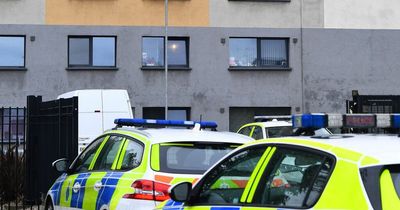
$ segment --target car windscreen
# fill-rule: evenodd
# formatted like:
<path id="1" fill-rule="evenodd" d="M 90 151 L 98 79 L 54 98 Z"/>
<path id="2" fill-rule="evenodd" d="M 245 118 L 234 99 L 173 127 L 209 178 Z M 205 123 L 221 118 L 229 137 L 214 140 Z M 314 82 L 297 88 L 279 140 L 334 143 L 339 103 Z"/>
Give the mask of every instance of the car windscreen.
<path id="1" fill-rule="evenodd" d="M 239 145 L 237 144 L 215 143 L 216 142 L 209 143 L 205 143 L 187 142 L 183 143 L 164 143 L 160 144 L 159 156 L 160 160 L 160 171 L 168 173 L 195 174 L 202 174 L 212 166 L 220 159 Z"/>
<path id="2" fill-rule="evenodd" d="M 279 137 L 288 136 L 292 136 L 293 134 L 293 130 L 292 126 L 282 126 L 278 127 L 269 127 L 265 128 L 266 134 L 268 139 L 269 138 Z"/>

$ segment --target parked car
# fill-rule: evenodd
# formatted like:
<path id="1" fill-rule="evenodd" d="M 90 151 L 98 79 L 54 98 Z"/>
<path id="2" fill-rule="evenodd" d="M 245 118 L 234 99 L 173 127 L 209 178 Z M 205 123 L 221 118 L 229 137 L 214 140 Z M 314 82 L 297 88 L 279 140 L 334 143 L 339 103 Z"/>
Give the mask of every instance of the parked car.
<path id="1" fill-rule="evenodd" d="M 321 128 L 315 129 L 309 128 L 305 129 L 301 128 L 293 128 L 291 119 L 292 120 L 291 116 L 254 116 L 255 122 L 250 123 L 246 124 L 239 128 L 237 133 L 249 136 L 256 140 L 270 138 L 282 137 L 287 136 L 300 136 L 302 135 L 307 136 L 311 136 L 315 135 L 317 136 L 328 135 L 333 134 L 326 128 Z"/>
<path id="2" fill-rule="evenodd" d="M 251 141 L 251 138 L 233 133 L 203 130 L 207 128 L 214 129 L 217 125 L 211 122 L 176 121 L 162 120 L 125 119 L 116 119 L 117 127 L 106 132 L 97 138 L 69 165 L 66 159 L 57 160 L 53 164 L 56 169 L 63 173 L 55 182 L 48 192 L 46 199 L 46 209 L 65 209 L 69 208 L 76 209 L 138 209 L 145 210 L 154 208 L 156 204 L 169 198 L 168 190 L 170 186 L 181 181 L 187 181 L 193 183 L 210 167 L 221 158 L 238 146 Z M 160 126 L 174 126 L 193 127 L 193 129 L 153 128 L 145 128 L 153 125 Z"/>

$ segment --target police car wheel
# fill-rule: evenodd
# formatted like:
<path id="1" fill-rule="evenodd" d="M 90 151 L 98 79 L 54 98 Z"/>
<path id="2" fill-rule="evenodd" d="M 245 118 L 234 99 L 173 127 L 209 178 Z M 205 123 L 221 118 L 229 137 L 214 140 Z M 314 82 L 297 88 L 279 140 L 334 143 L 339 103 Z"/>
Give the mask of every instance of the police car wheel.
<path id="1" fill-rule="evenodd" d="M 52 204 L 51 200 L 47 200 L 45 207 L 45 210 L 54 210 L 53 204 Z"/>

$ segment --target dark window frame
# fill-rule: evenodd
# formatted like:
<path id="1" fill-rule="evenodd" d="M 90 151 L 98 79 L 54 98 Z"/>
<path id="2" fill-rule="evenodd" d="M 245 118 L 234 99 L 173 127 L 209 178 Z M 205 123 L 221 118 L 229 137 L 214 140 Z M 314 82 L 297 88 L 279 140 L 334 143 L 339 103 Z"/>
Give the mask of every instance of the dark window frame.
<path id="1" fill-rule="evenodd" d="M 191 120 L 191 107 L 168 107 L 168 110 L 182 110 L 186 111 L 186 120 L 189 121 Z M 164 119 L 165 117 L 165 107 L 142 107 L 142 117 L 145 118 L 143 115 L 145 109 L 153 109 L 151 108 L 158 109 L 162 109 L 164 110 L 164 114 L 163 114 L 162 118 L 159 119 L 166 120 Z"/>
<path id="2" fill-rule="evenodd" d="M 176 40 L 181 41 L 185 41 L 186 55 L 186 65 L 172 65 L 168 64 L 168 70 L 191 70 L 190 65 L 190 37 L 188 36 L 169 36 L 167 41 L 174 41 Z M 165 60 L 166 62 L 165 55 L 165 37 L 163 36 L 142 36 L 142 41 L 141 46 L 142 44 L 141 50 L 142 54 L 144 52 L 143 43 L 143 38 L 159 38 L 163 39 L 163 48 L 164 58 L 163 56 L 164 61 L 164 65 L 160 66 L 144 66 L 143 63 L 143 58 L 141 58 L 141 70 L 165 70 Z"/>
<path id="3" fill-rule="evenodd" d="M 270 70 L 289 71 L 291 70 L 290 63 L 290 38 L 288 37 L 229 37 L 229 40 L 234 39 L 256 39 L 256 48 L 257 52 L 256 53 L 257 57 L 256 58 L 256 66 L 229 66 L 228 70 L 236 71 L 240 71 L 245 70 L 243 71 L 254 70 Z M 286 66 L 266 65 L 261 65 L 261 41 L 263 41 L 264 40 L 284 40 L 286 49 L 287 64 Z M 230 52 L 229 55 L 230 57 Z"/>
<path id="4" fill-rule="evenodd" d="M 0 66 L 0 70 L 27 70 L 26 67 L 26 35 L 21 35 L 9 34 L 11 35 L 5 34 L 1 34 L 0 37 L 23 37 L 24 39 L 24 61 L 23 59 L 24 63 L 23 66 Z"/>
<path id="5" fill-rule="evenodd" d="M 68 42 L 67 49 L 67 66 L 68 64 L 67 70 L 87 70 L 91 69 L 96 70 L 117 70 L 117 36 L 113 35 L 69 35 L 68 37 L 67 44 Z M 114 65 L 112 66 L 94 66 L 93 63 L 93 38 L 114 38 Z M 79 65 L 70 64 L 70 40 L 73 39 L 88 39 L 89 41 L 89 64 L 87 65 L 77 64 Z"/>

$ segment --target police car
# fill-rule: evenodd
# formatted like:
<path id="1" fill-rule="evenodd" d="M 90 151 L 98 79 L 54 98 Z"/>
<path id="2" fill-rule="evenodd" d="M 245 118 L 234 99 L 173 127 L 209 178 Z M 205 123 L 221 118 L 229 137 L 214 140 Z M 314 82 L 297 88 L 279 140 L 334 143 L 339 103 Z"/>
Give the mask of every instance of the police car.
<path id="1" fill-rule="evenodd" d="M 359 135 L 351 134 L 335 135 L 307 137 L 289 137 L 255 141 L 242 146 L 235 150 L 212 167 L 195 185 L 192 190 L 192 183 L 185 182 L 177 184 L 170 189 L 171 200 L 164 202 L 158 209 L 213 210 L 233 210 L 312 209 L 347 209 L 362 210 L 366 209 L 385 210 L 393 210 L 400 209 L 400 139 L 398 135 L 363 134 Z M 400 128 L 400 114 L 384 115 L 340 115 L 330 116 L 323 114 L 293 116 L 294 127 L 317 128 L 329 126 L 336 126 L 364 128 L 378 127 L 383 128 Z"/>
<path id="2" fill-rule="evenodd" d="M 246 142 L 252 141 L 251 138 L 233 133 L 203 130 L 206 128 L 216 129 L 216 123 L 210 122 L 177 121 L 163 120 L 125 119 L 115 119 L 117 127 L 106 132 L 95 140 L 69 165 L 67 159 L 61 159 L 54 162 L 53 166 L 59 171 L 64 173 L 55 182 L 48 192 L 46 200 L 46 209 L 98 209 L 102 210 L 111 209 L 153 209 L 159 201 L 163 201 L 169 198 L 168 190 L 171 185 L 183 181 L 194 182 L 211 166 L 230 151 Z M 155 128 L 140 128 L 140 126 L 174 126 L 193 127 L 193 129 Z M 129 126 L 136 126 L 136 128 L 128 127 Z"/>
<path id="3" fill-rule="evenodd" d="M 255 116 L 254 118 L 255 122 L 249 123 L 244 125 L 240 127 L 237 133 L 244 135 L 249 136 L 256 140 L 268 138 L 271 138 L 287 136 L 297 136 L 301 135 L 310 136 L 314 135 L 318 136 L 323 135 L 328 135 L 332 133 L 326 128 L 319 128 L 313 129 L 307 128 L 309 129 L 297 128 L 293 129 L 291 121 L 291 116 Z"/>

